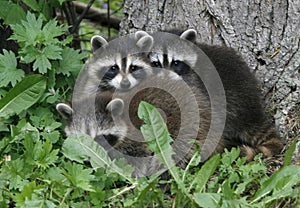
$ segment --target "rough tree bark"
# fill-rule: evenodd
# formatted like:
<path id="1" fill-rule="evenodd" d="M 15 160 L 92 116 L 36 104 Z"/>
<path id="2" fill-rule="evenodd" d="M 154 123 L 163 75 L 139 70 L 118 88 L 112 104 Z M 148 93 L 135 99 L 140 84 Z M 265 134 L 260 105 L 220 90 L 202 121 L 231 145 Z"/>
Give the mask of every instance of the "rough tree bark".
<path id="1" fill-rule="evenodd" d="M 225 45 L 234 48 L 239 51 L 247 62 L 253 72 L 262 84 L 262 91 L 268 108 L 272 114 L 283 138 L 289 141 L 293 139 L 298 139 L 298 149 L 295 153 L 295 157 L 300 161 L 300 46 L 300 0 L 250 0 L 246 1 L 224 0 L 219 1 L 213 0 L 165 0 L 161 1 L 155 0 L 126 0 L 124 6 L 124 17 L 121 23 L 121 34 L 126 34 L 141 29 L 148 31 L 154 31 L 175 28 L 187 29 L 188 28 L 193 28 L 197 30 L 199 34 L 199 41 L 212 44 Z"/>

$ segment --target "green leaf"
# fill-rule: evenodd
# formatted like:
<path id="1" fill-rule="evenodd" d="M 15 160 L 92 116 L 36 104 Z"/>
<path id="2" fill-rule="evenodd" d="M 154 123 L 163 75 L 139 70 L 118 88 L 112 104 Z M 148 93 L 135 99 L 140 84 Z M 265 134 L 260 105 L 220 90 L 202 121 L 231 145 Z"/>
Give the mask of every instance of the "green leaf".
<path id="1" fill-rule="evenodd" d="M 13 198 L 14 198 L 14 202 L 15 201 L 17 206 L 20 207 L 24 206 L 25 204 L 26 199 L 31 199 L 34 191 L 37 187 L 35 182 L 33 182 L 35 181 L 31 182 L 27 184 L 26 184 L 21 192 L 21 193 L 16 194 Z"/>
<path id="2" fill-rule="evenodd" d="M 221 195 L 217 193 L 195 193 L 194 195 L 195 201 L 200 207 L 211 208 L 220 207 L 221 199 Z"/>
<path id="3" fill-rule="evenodd" d="M 11 25 L 12 30 L 13 28 L 14 33 L 11 37 L 11 39 L 18 41 L 18 43 L 20 43 L 25 46 L 33 45 L 34 46 L 38 43 L 44 42 L 43 41 L 41 32 L 42 24 L 42 17 L 41 15 L 36 19 L 35 15 L 29 12 L 28 12 L 26 16 L 26 18 L 27 22 L 22 20 L 22 24 L 21 25 L 19 24 Z"/>
<path id="4" fill-rule="evenodd" d="M 16 159 L 5 163 L 1 168 L 0 171 L 0 181 L 1 181 L 5 180 L 6 184 L 8 181 L 9 185 L 8 187 L 11 189 L 18 189 L 18 190 L 22 189 L 24 185 L 26 185 L 28 182 L 25 175 L 25 173 L 26 175 L 28 170 L 25 169 L 25 164 L 24 160 L 20 159 Z"/>
<path id="5" fill-rule="evenodd" d="M 149 149 L 153 151 L 156 155 L 161 163 L 164 164 L 176 182 L 179 188 L 189 197 L 190 197 L 187 191 L 183 182 L 179 176 L 179 171 L 174 160 L 173 161 L 172 155 L 175 154 L 170 143 L 173 141 L 169 134 L 167 127 L 162 117 L 158 111 L 153 106 L 143 101 L 139 104 L 138 113 L 138 117 L 143 120 L 144 120 L 145 124 L 141 126 L 141 131 L 148 145 Z"/>
<path id="6" fill-rule="evenodd" d="M 38 4 L 36 0 L 23 0 L 24 3 L 28 6 L 35 11 L 39 11 L 40 9 Z"/>
<path id="7" fill-rule="evenodd" d="M 28 109 L 31 106 L 36 103 L 43 94 L 46 88 L 46 78 L 40 75 L 31 75 L 26 77 L 22 80 L 22 81 L 16 84 L 15 87 L 10 90 L 5 97 L 0 100 L 0 117 L 5 117 L 9 115 L 16 114 L 18 114 L 24 110 Z"/>
<path id="8" fill-rule="evenodd" d="M 163 163 L 168 169 L 172 169 L 176 165 L 174 159 L 173 161 L 172 155 L 175 154 L 170 143 L 173 141 L 169 134 L 167 127 L 163 119 L 157 110 L 151 105 L 147 103 L 142 101 L 139 106 L 138 111 L 138 115 L 140 119 L 144 120 L 145 124 L 141 127 L 141 131 L 150 149 L 156 153 L 161 163 Z M 177 174 L 175 171 L 174 173 L 177 179 Z"/>
<path id="9" fill-rule="evenodd" d="M 65 25 L 57 26 L 57 21 L 56 21 L 53 19 L 52 19 L 43 27 L 42 31 L 44 38 L 45 45 L 49 45 L 56 44 L 60 41 L 54 37 L 56 37 L 62 35 L 68 30 L 68 26 Z"/>
<path id="10" fill-rule="evenodd" d="M 0 9 L 0 19 L 3 19 L 5 24 L 7 25 L 12 24 L 21 23 L 21 19 L 22 20 L 26 18 L 26 14 L 22 8 L 18 5 L 11 2 L 5 0 L 1 0 L 0 3 L 0 8 L 6 8 L 4 9 Z"/>
<path id="11" fill-rule="evenodd" d="M 201 168 L 194 178 L 194 179 L 190 186 L 190 190 L 195 183 L 196 185 L 195 190 L 196 194 L 198 191 L 199 193 L 205 190 L 206 185 L 208 182 L 208 181 L 213 174 L 220 163 L 220 155 L 215 155 L 212 157 L 207 161 L 205 163 Z"/>
<path id="12" fill-rule="evenodd" d="M 94 190 L 90 184 L 90 181 L 94 179 L 94 176 L 91 174 L 93 170 L 91 169 L 83 169 L 83 166 L 79 164 L 71 163 L 65 163 L 65 167 L 66 169 L 62 171 L 66 178 L 70 181 L 72 185 L 78 188 L 80 188 L 87 191 L 94 191 Z"/>
<path id="13" fill-rule="evenodd" d="M 72 135 L 67 138 L 63 144 L 62 149 L 62 153 L 68 158 L 77 162 L 81 163 L 85 160 L 89 159 L 91 163 L 93 168 L 99 168 L 101 167 L 106 168 L 107 171 L 111 173 L 117 173 L 132 183 L 134 182 L 131 176 L 133 170 L 130 166 L 122 164 L 120 168 L 116 163 L 116 162 L 111 160 L 104 148 L 97 143 L 91 138 L 87 136 L 83 135 Z"/>
<path id="14" fill-rule="evenodd" d="M 296 184 L 300 182 L 300 166 L 292 165 L 290 165 L 282 168 L 276 172 L 268 179 L 264 181 L 261 185 L 260 189 L 257 191 L 252 200 L 252 203 L 258 202 L 259 200 L 263 200 L 263 198 L 270 194 L 272 194 L 273 200 L 275 200 L 285 196 L 285 192 L 290 191 L 292 191 L 292 187 L 296 185 Z M 269 199 L 268 197 L 268 201 L 272 201 Z"/>
<path id="15" fill-rule="evenodd" d="M 82 69 L 83 65 L 83 61 L 82 61 L 86 56 L 85 54 L 81 53 L 80 54 L 78 50 L 75 50 L 71 48 L 64 48 L 62 52 L 62 59 L 58 62 L 55 63 L 57 64 L 53 67 L 57 69 L 56 70 L 58 74 L 61 73 L 65 75 L 69 76 L 71 72 L 78 72 Z"/>
<path id="16" fill-rule="evenodd" d="M 46 46 L 43 50 L 43 54 L 45 54 L 45 56 L 49 59 L 55 60 L 60 59 L 62 58 L 61 53 L 62 49 L 60 47 L 53 45 L 50 45 Z"/>
<path id="17" fill-rule="evenodd" d="M 296 147 L 298 140 L 294 140 L 290 146 L 285 153 L 284 157 L 284 161 L 283 165 L 286 166 L 290 165 L 292 161 L 293 157 Z"/>
<path id="18" fill-rule="evenodd" d="M 36 56 L 36 60 L 33 65 L 33 69 L 35 72 L 38 68 L 38 71 L 42 74 L 47 73 L 47 70 L 50 69 L 51 69 L 51 64 L 47 57 L 45 56 L 47 55 L 42 54 L 37 57 Z"/>
<path id="19" fill-rule="evenodd" d="M 32 139 L 28 137 L 26 137 L 24 141 L 25 151 L 24 155 L 26 156 L 26 161 L 31 164 L 35 165 L 39 168 L 45 169 L 54 164 L 58 158 L 57 153 L 58 155 L 58 150 L 52 150 L 52 144 L 50 141 L 46 140 L 46 142 L 39 140 L 35 143 L 33 143 Z"/>
<path id="20" fill-rule="evenodd" d="M 8 51 L 4 49 L 3 51 L 3 55 L 0 54 L 0 69 L 1 67 L 0 74 L 0 87 L 7 87 L 10 82 L 13 87 L 18 82 L 24 77 L 24 71 L 17 69 L 17 61 L 15 55 L 12 51 Z"/>

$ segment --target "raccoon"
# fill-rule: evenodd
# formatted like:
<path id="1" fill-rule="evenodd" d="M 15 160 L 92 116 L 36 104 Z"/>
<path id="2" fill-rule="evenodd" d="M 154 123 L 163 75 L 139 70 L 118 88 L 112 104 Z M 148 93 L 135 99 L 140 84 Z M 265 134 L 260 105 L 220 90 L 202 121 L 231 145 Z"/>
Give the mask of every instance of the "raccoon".
<path id="1" fill-rule="evenodd" d="M 153 67 L 168 69 L 175 72 L 190 85 L 197 86 L 202 89 L 204 94 L 208 96 L 216 80 L 214 76 L 207 78 L 205 76 L 211 69 L 205 69 L 207 64 L 203 56 L 207 56 L 213 64 L 225 90 L 226 104 L 226 122 L 223 136 L 226 147 L 237 146 L 242 146 L 242 155 L 247 157 L 250 161 L 258 152 L 262 152 L 265 156 L 271 156 L 280 153 L 283 147 L 282 142 L 277 133 L 272 123 L 265 114 L 259 92 L 258 83 L 254 76 L 250 71 L 248 66 L 238 54 L 231 48 L 220 46 L 213 46 L 197 43 L 196 38 L 197 34 L 195 30 L 190 29 L 180 34 L 177 32 L 172 31 L 177 37 L 171 34 L 166 36 L 165 33 L 157 32 L 151 34 L 154 39 L 153 52 L 149 53 L 149 58 Z M 203 71 L 200 80 L 197 73 Z M 204 53 L 199 52 L 200 48 Z M 210 91 L 207 87 L 211 86 Z"/>
<path id="2" fill-rule="evenodd" d="M 202 103 L 197 103 L 193 93 L 188 92 L 189 88 L 182 84 L 178 80 L 169 82 L 170 79 L 160 81 L 160 77 L 147 78 L 147 81 L 127 92 L 114 92 L 109 91 L 101 92 L 97 92 L 95 96 L 84 97 L 81 101 L 77 100 L 72 103 L 72 107 L 63 103 L 58 104 L 56 107 L 58 111 L 66 121 L 66 126 L 65 131 L 67 135 L 74 134 L 85 134 L 90 136 L 97 142 L 106 149 L 111 157 L 116 158 L 124 157 L 135 169 L 134 176 L 151 175 L 161 168 L 156 159 L 155 155 L 149 150 L 139 129 L 143 123 L 137 116 L 138 105 L 142 101 L 147 101 L 163 112 L 163 116 L 168 127 L 170 134 L 174 140 L 172 145 L 176 154 L 174 159 L 180 167 L 184 168 L 189 161 L 195 151 L 196 144 L 203 146 L 209 130 L 210 111 L 207 109 L 209 104 L 206 95 L 196 99 Z M 224 148 L 222 140 L 214 147 L 209 148 L 214 149 L 213 153 L 222 152 Z M 148 80 L 153 87 L 149 87 Z M 198 109 L 198 104 L 202 107 Z M 188 94 L 189 99 L 186 99 Z"/>
<path id="3" fill-rule="evenodd" d="M 109 90 L 113 91 L 116 89 L 125 91 L 130 89 L 139 84 L 147 75 L 152 73 L 150 63 L 147 57 L 147 53 L 151 48 L 153 44 L 153 39 L 150 35 L 140 36 L 135 36 L 135 34 L 131 34 L 131 35 L 118 38 L 108 42 L 101 36 L 92 36 L 91 43 L 93 54 L 92 58 L 88 60 L 76 83 L 77 85 L 76 91 L 81 94 L 79 97 L 83 96 L 86 94 L 94 93 L 98 91 L 104 91 Z"/>
<path id="4" fill-rule="evenodd" d="M 57 104 L 56 108 L 66 122 L 65 129 L 66 135 L 88 135 L 108 152 L 108 155 L 113 159 L 125 158 L 135 169 L 133 176 L 139 177 L 147 174 L 148 168 L 143 164 L 148 164 L 145 160 L 149 161 L 148 157 L 152 154 L 145 143 L 146 142 L 132 141 L 126 138 L 127 134 L 130 130 L 128 126 L 122 118 L 124 104 L 123 100 L 116 98 L 113 99 L 113 94 L 110 90 L 105 92 L 100 92 L 93 96 L 86 96 L 81 99 L 73 100 L 72 105 L 61 103 Z M 138 156 L 139 160 L 136 159 Z"/>

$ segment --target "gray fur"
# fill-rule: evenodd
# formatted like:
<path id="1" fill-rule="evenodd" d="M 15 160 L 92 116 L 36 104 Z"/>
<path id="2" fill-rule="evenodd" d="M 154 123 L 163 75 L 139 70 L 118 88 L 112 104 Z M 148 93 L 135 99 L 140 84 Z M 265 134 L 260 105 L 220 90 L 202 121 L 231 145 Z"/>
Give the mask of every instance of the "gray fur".
<path id="1" fill-rule="evenodd" d="M 86 62 L 85 67 L 79 76 L 75 92 L 83 95 L 108 90 L 114 91 L 115 89 L 124 90 L 128 90 L 130 89 L 142 81 L 147 75 L 152 73 L 150 63 L 147 56 L 153 45 L 153 38 L 146 33 L 140 32 L 127 36 L 121 37 L 108 42 L 103 38 L 99 36 L 94 36 L 91 41 L 92 47 L 94 52 L 93 57 Z"/>
<path id="2" fill-rule="evenodd" d="M 175 69 L 183 74 L 179 74 L 189 85 L 198 87 L 203 89 L 204 93 L 210 94 L 208 87 L 214 85 L 217 80 L 209 78 L 205 80 L 205 74 L 212 70 L 208 70 L 208 65 L 205 61 L 205 57 L 209 58 L 219 75 L 225 90 L 227 108 L 225 128 L 223 134 L 225 147 L 229 148 L 237 146 L 245 146 L 249 148 L 253 148 L 253 152 L 257 152 L 269 140 L 274 142 L 268 144 L 268 149 L 272 153 L 262 152 L 269 156 L 280 153 L 283 146 L 279 137 L 277 134 L 273 124 L 269 120 L 264 111 L 263 103 L 260 97 L 259 88 L 258 84 L 254 76 L 250 71 L 248 66 L 242 59 L 233 49 L 221 46 L 213 46 L 202 44 L 196 42 L 196 30 L 190 29 L 180 34 L 175 31 L 174 33 L 180 36 L 180 40 L 171 34 L 167 36 L 159 32 L 151 34 L 154 38 L 153 52 L 149 55 L 152 62 L 159 53 L 166 53 L 174 59 L 186 63 L 191 69 L 183 72 L 177 68 Z M 161 67 L 166 69 L 173 70 L 172 64 L 168 61 L 169 65 L 162 64 Z M 207 70 L 200 79 L 196 71 L 201 72 Z M 193 63 L 189 57 L 197 60 Z M 248 151 L 245 150 L 243 154 L 246 156 Z M 192 42 L 182 42 L 185 40 Z M 254 155 L 249 155 L 250 159 Z M 166 57 L 161 55 L 159 57 Z M 160 61 L 162 59 L 155 59 Z M 204 52 L 202 55 L 201 50 Z"/>

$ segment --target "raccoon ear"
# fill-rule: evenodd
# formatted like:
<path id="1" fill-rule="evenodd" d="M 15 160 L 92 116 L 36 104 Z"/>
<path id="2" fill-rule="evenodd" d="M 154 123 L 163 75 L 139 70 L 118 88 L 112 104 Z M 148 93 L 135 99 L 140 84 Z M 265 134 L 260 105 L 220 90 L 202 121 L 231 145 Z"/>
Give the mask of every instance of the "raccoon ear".
<path id="1" fill-rule="evenodd" d="M 141 49 L 145 50 L 146 51 L 150 51 L 153 45 L 154 41 L 152 36 L 151 36 L 147 33 L 143 31 L 139 31 L 135 33 L 135 38 L 136 36 L 137 41 L 136 45 Z"/>
<path id="2" fill-rule="evenodd" d="M 185 31 L 180 35 L 181 40 L 182 39 L 184 39 L 190 41 L 194 43 L 196 42 L 197 33 L 196 30 L 192 29 L 189 29 Z"/>
<path id="3" fill-rule="evenodd" d="M 72 120 L 73 112 L 74 112 L 72 108 L 68 105 L 64 103 L 60 103 L 56 105 L 56 108 L 59 113 L 65 120 L 70 121 Z"/>
<path id="4" fill-rule="evenodd" d="M 93 52 L 94 52 L 101 47 L 104 46 L 108 45 L 108 43 L 103 37 L 96 35 L 92 37 L 91 40 L 91 44 Z"/>
<path id="5" fill-rule="evenodd" d="M 114 99 L 107 104 L 106 109 L 110 111 L 112 114 L 113 115 L 117 116 L 122 114 L 124 110 L 124 103 L 122 99 L 116 98 Z"/>
<path id="6" fill-rule="evenodd" d="M 150 35 L 146 32 L 141 30 L 136 32 L 135 33 L 135 39 L 138 40 L 145 36 L 149 36 Z"/>

